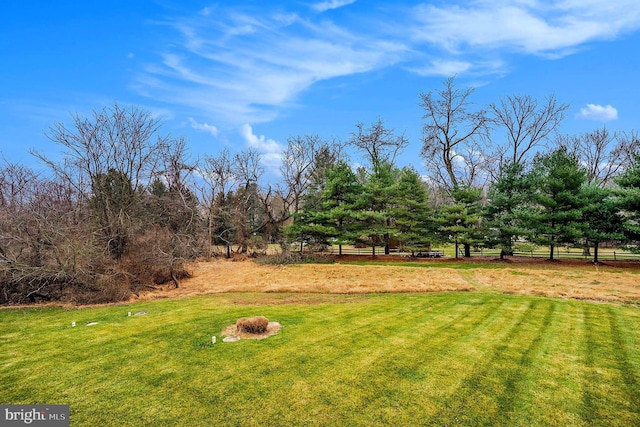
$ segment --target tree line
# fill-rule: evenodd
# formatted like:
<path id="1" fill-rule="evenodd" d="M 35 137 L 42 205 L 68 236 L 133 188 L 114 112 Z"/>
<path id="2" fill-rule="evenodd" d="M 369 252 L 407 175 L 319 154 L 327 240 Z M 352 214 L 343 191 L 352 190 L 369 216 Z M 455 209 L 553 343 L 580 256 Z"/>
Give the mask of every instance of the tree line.
<path id="1" fill-rule="evenodd" d="M 168 282 L 178 286 L 181 278 L 188 276 L 187 261 L 200 257 L 263 253 L 268 244 L 279 243 L 284 252 L 351 244 L 364 245 L 389 252 L 392 245 L 411 253 L 441 242 L 454 242 L 468 257 L 473 247 L 500 247 L 502 256 L 513 255 L 515 242 L 525 241 L 548 245 L 552 259 L 557 245 L 578 244 L 594 249 L 594 262 L 601 242 L 613 241 L 636 248 L 640 239 L 640 143 L 635 133 L 611 132 L 605 128 L 581 135 L 557 135 L 557 130 L 569 107 L 550 96 L 541 102 L 529 96 L 507 96 L 483 109 L 472 103 L 473 90 L 459 88 L 454 77 L 447 79 L 438 91 L 419 93 L 423 124 L 421 157 L 424 161 L 425 173 L 396 165 L 397 156 L 410 144 L 406 137 L 387 127 L 382 118 L 370 124 L 358 123 L 346 140 L 327 140 L 315 135 L 290 136 L 281 157 L 279 183 L 265 183 L 260 153 L 252 148 L 233 154 L 226 150 L 194 160 L 189 157 L 185 139 L 161 135 L 161 122 L 141 108 L 113 105 L 93 112 L 89 117 L 74 115 L 70 124 L 53 123 L 46 135 L 62 149 L 59 161 L 32 150 L 49 172 L 44 173 L 4 160 L 0 167 L 0 303 L 11 304 L 50 300 L 101 302 L 122 300 L 149 287 Z M 363 166 L 351 166 L 347 147 L 357 151 L 367 160 Z"/>

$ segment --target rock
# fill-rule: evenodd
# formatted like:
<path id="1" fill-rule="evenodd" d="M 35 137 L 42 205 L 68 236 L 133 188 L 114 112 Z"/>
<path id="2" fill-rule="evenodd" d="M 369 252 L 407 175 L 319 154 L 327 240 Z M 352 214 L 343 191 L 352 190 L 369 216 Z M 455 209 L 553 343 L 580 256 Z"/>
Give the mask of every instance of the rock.
<path id="1" fill-rule="evenodd" d="M 146 311 L 140 311 L 142 312 L 137 312 L 133 315 L 137 316 L 140 316 L 148 314 L 148 312 Z"/>
<path id="2" fill-rule="evenodd" d="M 92 326 L 98 324 L 98 322 L 89 322 L 85 325 L 88 326 Z"/>
<path id="3" fill-rule="evenodd" d="M 236 342 L 240 340 L 240 337 L 238 336 L 228 336 L 223 339 L 223 342 Z"/>

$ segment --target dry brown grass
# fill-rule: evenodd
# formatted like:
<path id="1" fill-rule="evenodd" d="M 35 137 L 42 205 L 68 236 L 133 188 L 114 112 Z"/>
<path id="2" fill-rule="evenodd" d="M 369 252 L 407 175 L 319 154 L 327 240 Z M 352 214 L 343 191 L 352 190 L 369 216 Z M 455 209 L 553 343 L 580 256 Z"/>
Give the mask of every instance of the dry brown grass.
<path id="1" fill-rule="evenodd" d="M 242 332 L 256 334 L 260 334 L 266 332 L 269 322 L 267 318 L 263 316 L 256 316 L 249 318 L 241 318 L 236 321 L 236 328 L 238 332 Z"/>
<path id="2" fill-rule="evenodd" d="M 523 268 L 485 269 L 470 270 L 474 280 L 483 286 L 493 288 L 502 292 L 508 293 L 579 299 L 595 300 L 617 302 L 640 302 L 640 276 L 637 270 L 621 270 L 603 267 L 589 266 L 566 268 L 555 268 L 551 266 L 545 269 L 540 268 L 530 269 Z"/>
<path id="3" fill-rule="evenodd" d="M 179 289 L 151 292 L 145 296 L 153 298 L 168 296 L 189 296 L 216 293 L 243 292 L 275 292 L 359 294 L 377 292 L 422 292 L 469 291 L 475 288 L 457 274 L 456 270 L 447 268 L 435 269 L 373 265 L 368 266 L 341 264 L 308 264 L 277 266 L 256 264 L 252 261 L 232 262 L 224 260 L 196 263 L 192 269 L 194 277 L 182 281 Z"/>
<path id="4" fill-rule="evenodd" d="M 640 302 L 640 268 L 618 268 L 578 263 L 569 265 L 539 262 L 532 264 L 520 263 L 499 265 L 494 268 L 464 268 L 436 267 L 432 268 L 376 265 L 330 264 L 310 264 L 275 266 L 271 265 L 259 265 L 252 261 L 231 262 L 221 259 L 194 264 L 190 269 L 194 277 L 182 281 L 180 289 L 169 289 L 152 292 L 140 297 L 146 299 L 200 295 L 204 294 L 250 292 L 313 294 L 356 294 L 402 292 L 491 291 L 508 293 L 617 302 L 634 303 Z"/>

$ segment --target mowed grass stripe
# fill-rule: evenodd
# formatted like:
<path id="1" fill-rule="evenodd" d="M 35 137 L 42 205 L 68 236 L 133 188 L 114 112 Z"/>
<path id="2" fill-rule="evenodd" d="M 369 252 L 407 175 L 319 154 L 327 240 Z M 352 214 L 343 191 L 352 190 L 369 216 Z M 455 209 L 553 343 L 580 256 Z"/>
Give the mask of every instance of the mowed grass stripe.
<path id="1" fill-rule="evenodd" d="M 610 326 L 615 351 L 615 356 L 621 376 L 626 386 L 628 395 L 628 410 L 636 415 L 636 419 L 640 419 L 640 390 L 638 365 L 638 353 L 632 354 L 629 349 L 631 343 L 631 339 L 628 326 L 629 322 L 624 319 L 614 310 L 609 307 L 608 314 Z M 638 323 L 634 323 L 636 334 L 638 330 Z M 635 356 L 636 364 L 632 364 L 632 356 Z"/>
<path id="2" fill-rule="evenodd" d="M 637 366 L 633 366 L 629 357 L 629 352 L 618 323 L 617 316 L 610 307 L 586 306 L 584 310 L 584 355 L 583 416 L 585 422 L 591 425 L 640 425 L 640 407 L 638 407 Z"/>
<path id="3" fill-rule="evenodd" d="M 531 347 L 530 343 L 523 343 L 521 338 L 530 339 L 532 334 L 526 332 L 525 328 L 532 329 L 529 324 L 535 325 L 542 317 L 537 307 L 541 301 L 531 300 L 508 320 L 501 325 L 502 332 L 494 335 L 491 340 L 491 352 L 478 363 L 474 364 L 472 369 L 465 375 L 458 388 L 452 392 L 441 405 L 441 411 L 433 416 L 434 420 L 443 424 L 480 425 L 487 420 L 494 420 L 505 415 L 500 411 L 505 404 L 503 396 L 510 392 L 514 395 L 506 398 L 518 397 L 514 385 L 513 377 L 517 369 L 523 370 L 518 375 L 526 374 L 526 368 L 518 363 L 523 356 L 518 352 Z M 482 414 L 469 410 L 473 406 L 480 406 L 484 408 Z"/>
<path id="4" fill-rule="evenodd" d="M 150 302 L 118 307 L 104 307 L 82 310 L 0 310 L 0 401 L 15 403 L 47 402 L 71 404 L 73 425 L 244 425 L 638 425 L 639 319 L 637 308 L 495 294 L 452 293 L 448 294 L 392 294 L 346 297 L 316 304 L 283 304 L 284 295 L 256 295 L 256 305 L 247 293 L 234 299 L 248 304 L 230 303 L 231 295 Z M 262 314 L 285 325 L 279 334 L 262 341 L 211 344 L 211 336 L 241 316 Z M 70 321 L 100 320 L 97 326 L 70 328 Z M 146 316 L 126 318 L 126 311 L 150 311 Z"/>

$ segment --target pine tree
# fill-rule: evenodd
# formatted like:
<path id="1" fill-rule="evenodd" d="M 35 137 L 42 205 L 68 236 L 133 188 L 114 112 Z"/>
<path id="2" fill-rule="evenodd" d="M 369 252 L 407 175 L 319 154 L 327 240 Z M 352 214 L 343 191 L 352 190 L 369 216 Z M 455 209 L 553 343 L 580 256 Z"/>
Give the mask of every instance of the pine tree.
<path id="1" fill-rule="evenodd" d="M 458 257 L 458 248 L 461 243 L 464 247 L 464 257 L 471 257 L 471 246 L 484 241 L 484 234 L 481 228 L 481 189 L 470 187 L 457 187 L 452 190 L 451 194 L 454 200 L 452 204 L 443 206 L 437 221 L 441 224 L 439 232 L 455 243 L 455 256 Z"/>
<path id="2" fill-rule="evenodd" d="M 321 195 L 322 207 L 327 225 L 334 229 L 333 236 L 333 242 L 339 246 L 339 254 L 342 255 L 342 246 L 353 242 L 357 237 L 358 224 L 357 215 L 359 197 L 362 192 L 362 186 L 357 177 L 350 167 L 345 162 L 340 162 L 325 171 L 325 187 Z"/>
<path id="3" fill-rule="evenodd" d="M 585 226 L 584 235 L 587 245 L 593 245 L 594 249 L 594 254 L 593 263 L 598 264 L 598 254 L 599 244 L 607 240 L 623 240 L 624 236 L 623 232 L 625 223 L 619 208 L 619 203 L 614 196 L 613 192 L 609 189 L 592 185 L 584 189 L 584 194 L 586 205 L 582 212 L 583 213 L 582 220 Z"/>
<path id="4" fill-rule="evenodd" d="M 620 189 L 618 192 L 619 198 L 619 205 L 623 212 L 625 219 L 624 233 L 628 239 L 635 243 L 636 249 L 640 251 L 640 156 L 636 156 L 633 163 L 615 182 L 619 185 Z"/>
<path id="5" fill-rule="evenodd" d="M 522 222 L 521 211 L 527 197 L 528 187 L 528 181 L 524 173 L 524 165 L 520 163 L 510 163 L 503 168 L 497 181 L 491 186 L 488 196 L 488 202 L 484 211 L 484 215 L 488 238 L 486 243 L 491 247 L 497 247 L 501 249 L 500 258 L 503 259 L 505 255 L 512 256 L 514 252 L 513 245 L 515 238 L 527 234 Z"/>
<path id="6" fill-rule="evenodd" d="M 394 229 L 394 237 L 403 245 L 404 249 L 413 252 L 428 246 L 435 240 L 435 231 L 438 225 L 434 219 L 428 205 L 428 194 L 425 186 L 417 172 L 410 168 L 403 168 L 397 186 L 396 196 L 389 211 L 393 221 Z"/>
<path id="7" fill-rule="evenodd" d="M 357 217 L 362 228 L 360 232 L 362 236 L 367 236 L 368 242 L 372 247 L 372 255 L 375 256 L 375 246 L 384 245 L 385 249 L 385 253 L 389 253 L 389 238 L 393 231 L 393 226 L 389 210 L 391 205 L 391 201 L 395 199 L 397 192 L 397 169 L 392 167 L 390 163 L 385 162 L 381 162 L 375 170 L 367 174 L 366 181 L 362 187 L 362 191 L 357 203 L 359 209 L 357 212 Z"/>
<path id="8" fill-rule="evenodd" d="M 541 244 L 548 245 L 550 250 L 549 260 L 553 260 L 555 247 L 564 243 L 573 243 L 583 235 L 582 214 L 586 202 L 582 188 L 586 181 L 586 173 L 579 165 L 575 156 L 569 155 L 564 147 L 545 155 L 537 156 L 534 160 L 533 170 L 528 174 L 532 184 L 530 195 L 532 206 L 524 217 L 526 226 L 534 233 L 533 240 Z"/>

